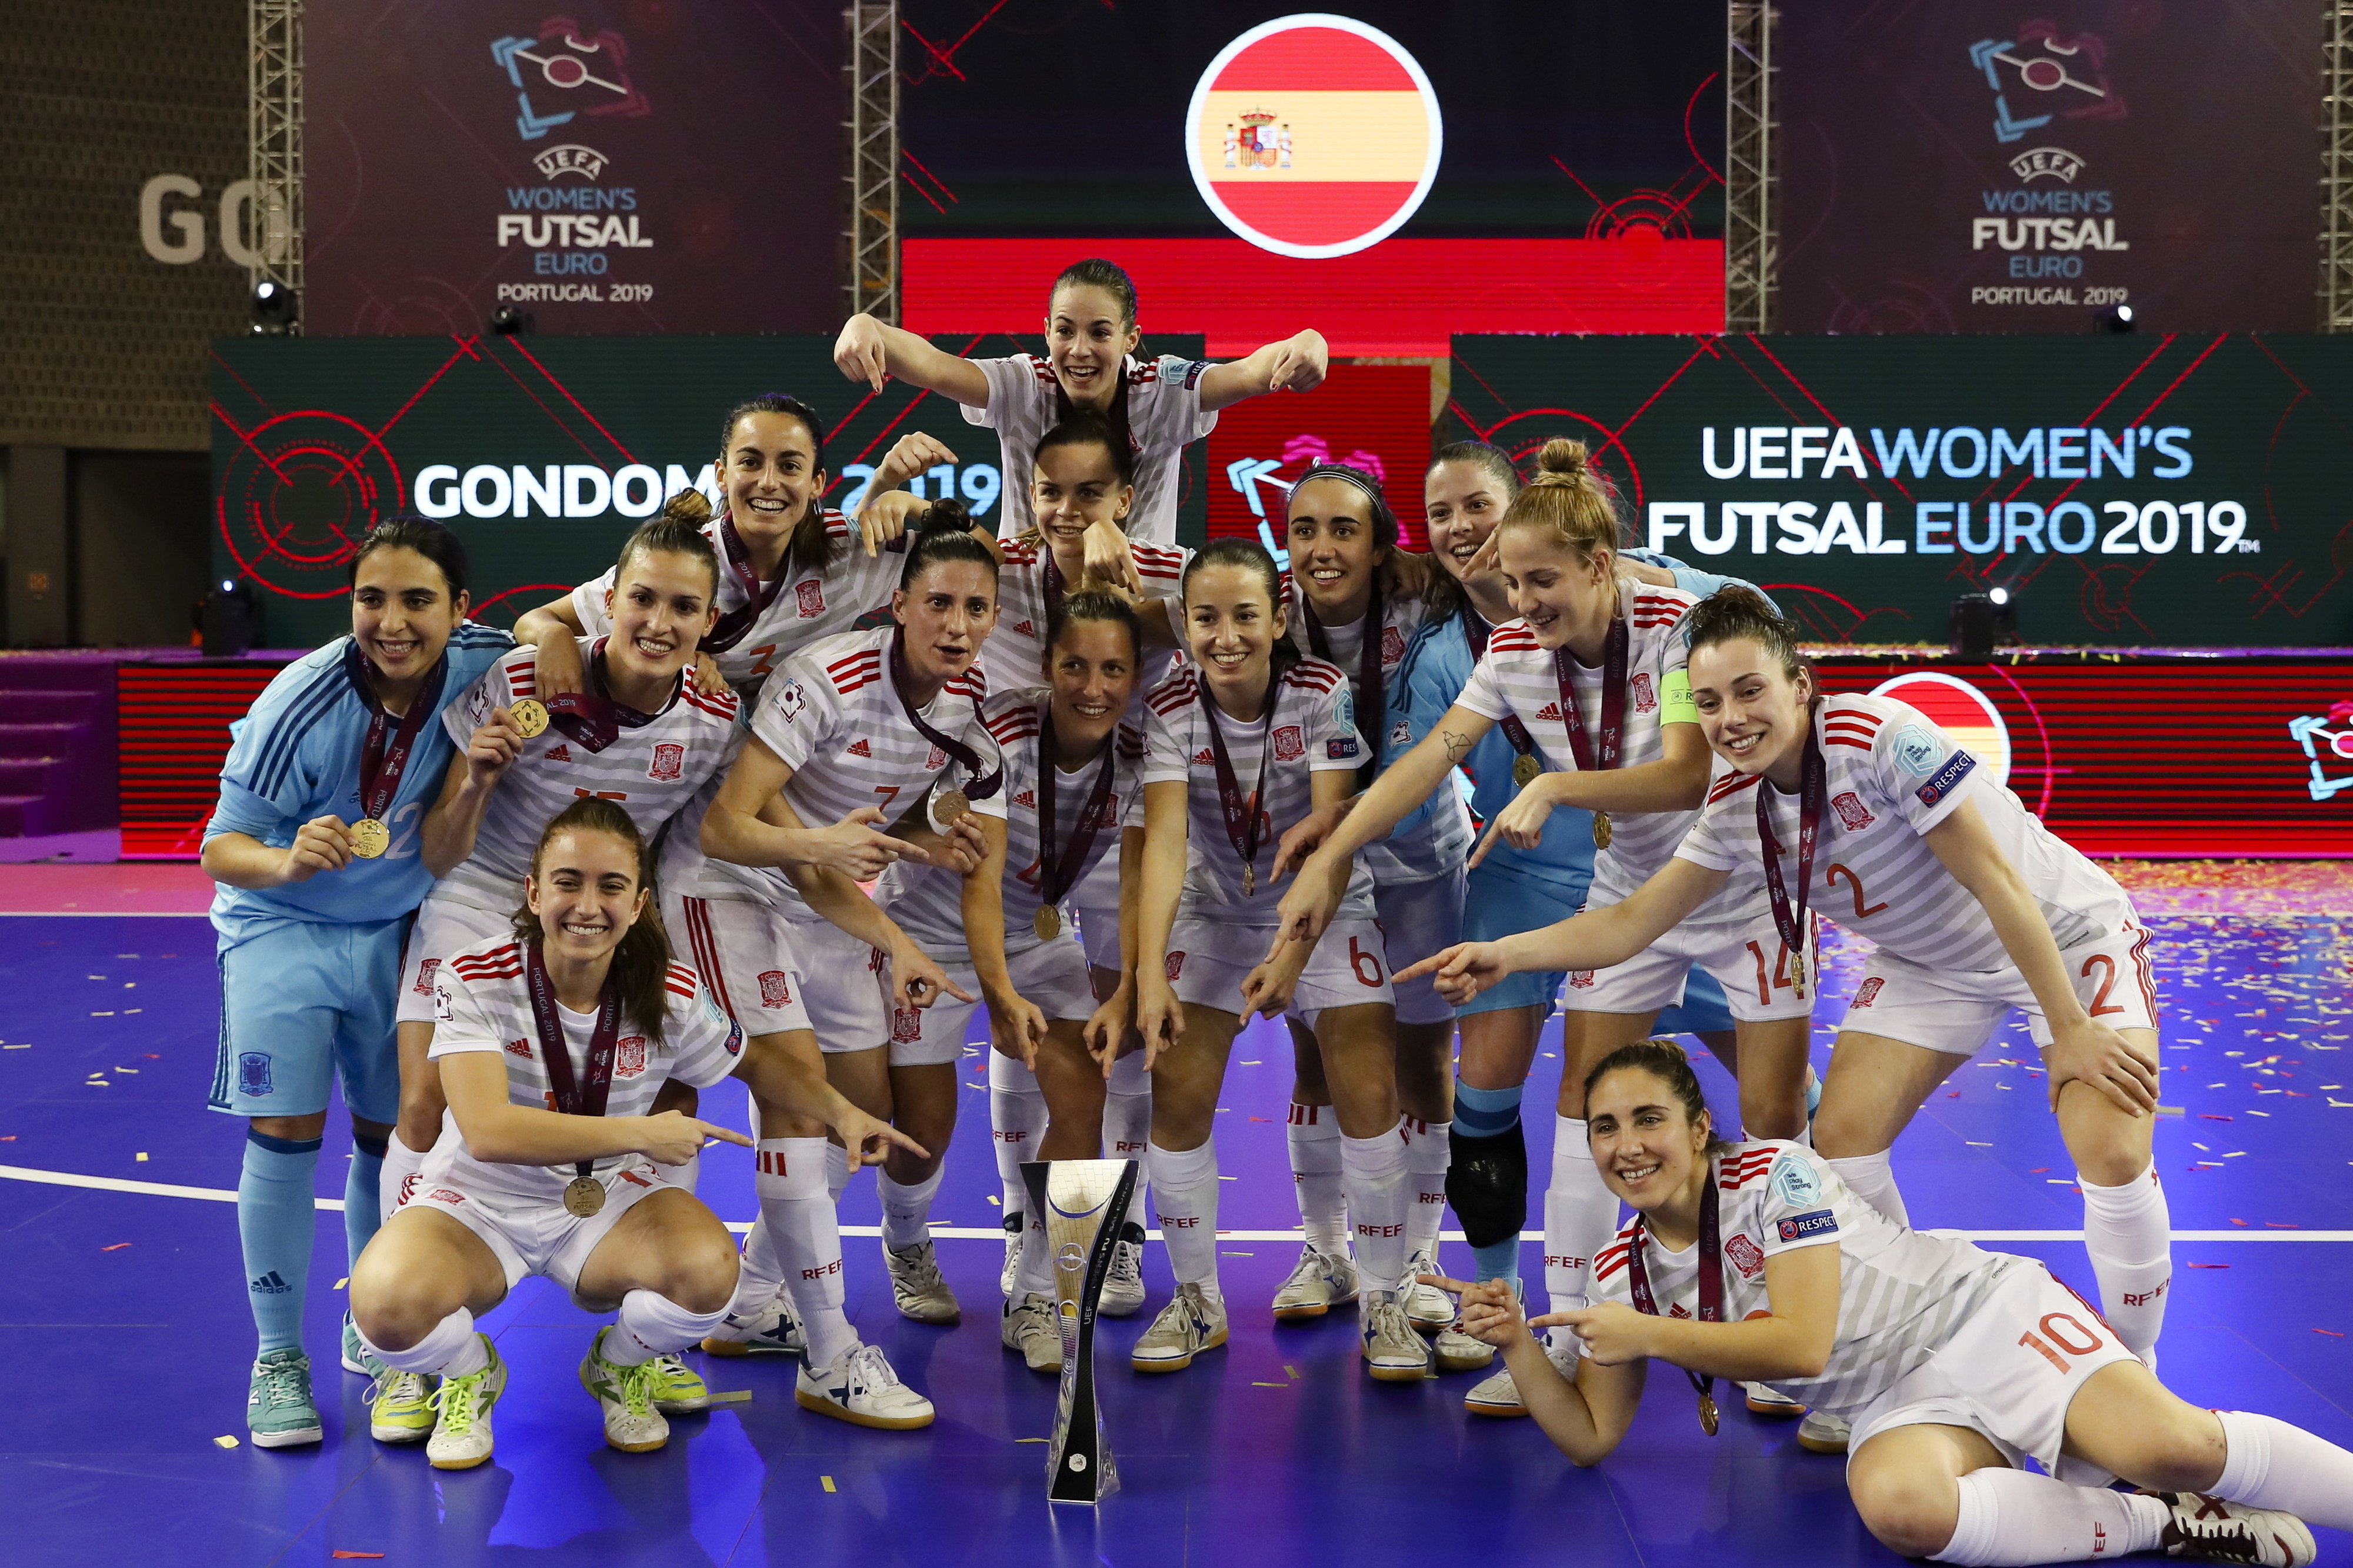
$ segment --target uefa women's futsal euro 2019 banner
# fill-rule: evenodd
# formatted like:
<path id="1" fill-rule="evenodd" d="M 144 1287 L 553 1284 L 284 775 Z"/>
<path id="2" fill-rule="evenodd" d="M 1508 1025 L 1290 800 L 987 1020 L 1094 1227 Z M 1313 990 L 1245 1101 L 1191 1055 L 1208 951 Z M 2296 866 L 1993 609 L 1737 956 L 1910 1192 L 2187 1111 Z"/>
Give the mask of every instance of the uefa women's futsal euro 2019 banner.
<path id="1" fill-rule="evenodd" d="M 2321 104 L 2323 7 L 2300 0 L 2162 5 L 2137 0 L 1947 0 L 1926 6 L 1815 0 L 1781 7 L 1774 55 L 1779 184 L 1778 331 L 1807 332 L 2075 331 L 2116 305 L 2131 306 L 2145 331 L 2306 331 L 2315 326 L 2319 204 L 2314 161 Z"/>
<path id="2" fill-rule="evenodd" d="M 754 338 L 297 338 L 220 340 L 212 352 L 215 577 L 250 583 L 260 595 L 266 646 L 312 647 L 349 630 L 346 570 L 356 543 L 380 518 L 413 511 L 448 521 L 470 548 L 477 618 L 508 626 L 521 612 L 604 571 L 627 534 L 680 489 L 709 486 L 727 410 L 761 392 L 786 392 L 809 402 L 828 426 L 828 507 L 854 506 L 874 466 L 900 437 L 918 430 L 942 442 L 956 459 L 931 467 L 913 487 L 933 500 L 952 495 L 993 526 L 1006 483 L 997 434 L 966 423 L 955 403 L 893 380 L 879 395 L 840 375 L 828 334 Z M 1200 543 L 1206 506 L 1201 444 L 1194 445 L 1181 471 L 1178 538 Z M 964 332 L 931 340 L 946 352 L 976 358 L 1039 351 L 1039 342 Z M 1199 357 L 1200 338 L 1154 332 L 1144 352 Z"/>
<path id="3" fill-rule="evenodd" d="M 2033 645 L 2295 647 L 2352 645 L 2353 496 L 2345 485 L 2346 416 L 2353 411 L 2353 341 L 2327 336 L 2158 336 L 1560 338 L 1459 336 L 1453 340 L 1451 409 L 1468 429 L 1525 459 L 1550 436 L 1581 438 L 1623 496 L 1632 537 L 1702 566 L 1766 584 L 1819 642 L 1944 643 L 1954 597 L 2000 586 L 2014 597 L 2020 637 Z"/>
<path id="4" fill-rule="evenodd" d="M 837 327 L 842 311 L 841 205 L 844 26 L 839 7 L 815 0 L 642 5 L 597 0 L 542 10 L 508 0 L 313 0 L 305 7 L 306 331 L 317 334 L 479 331 L 501 305 L 531 312 L 543 331 L 568 333 L 816 331 Z"/>

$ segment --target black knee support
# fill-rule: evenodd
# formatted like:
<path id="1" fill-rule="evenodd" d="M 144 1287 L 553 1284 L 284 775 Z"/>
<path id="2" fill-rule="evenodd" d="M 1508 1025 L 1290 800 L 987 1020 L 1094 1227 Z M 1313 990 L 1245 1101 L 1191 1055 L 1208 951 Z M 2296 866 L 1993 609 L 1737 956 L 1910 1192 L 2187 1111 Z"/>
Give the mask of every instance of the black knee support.
<path id="1" fill-rule="evenodd" d="M 1506 1131 L 1486 1136 L 1466 1136 L 1458 1130 L 1451 1138 L 1450 1164 L 1446 1178 L 1447 1198 L 1463 1226 L 1466 1240 L 1474 1247 L 1500 1243 L 1520 1233 L 1525 1226 L 1528 1170 L 1524 1130 L 1516 1120 Z"/>

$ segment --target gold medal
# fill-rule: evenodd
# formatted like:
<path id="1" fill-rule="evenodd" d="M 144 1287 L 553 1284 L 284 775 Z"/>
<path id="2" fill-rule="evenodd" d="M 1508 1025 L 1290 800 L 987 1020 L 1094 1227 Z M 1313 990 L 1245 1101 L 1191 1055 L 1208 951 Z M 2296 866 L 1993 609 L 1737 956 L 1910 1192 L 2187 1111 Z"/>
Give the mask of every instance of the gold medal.
<path id="1" fill-rule="evenodd" d="M 579 1176 L 568 1183 L 565 1189 L 563 1202 L 567 1212 L 579 1219 L 592 1217 L 600 1212 L 606 1201 L 605 1188 L 592 1177 Z"/>
<path id="2" fill-rule="evenodd" d="M 373 859 L 383 856 L 388 849 L 391 839 L 389 828 L 384 822 L 369 816 L 353 824 L 348 831 L 352 851 L 360 858 Z"/>
<path id="3" fill-rule="evenodd" d="M 1789 983 L 1795 995 L 1800 999 L 1806 998 L 1807 993 L 1808 977 L 1806 954 L 1800 951 L 1792 951 L 1788 953 L 1787 967 Z"/>
<path id="4" fill-rule="evenodd" d="M 1244 895 L 1247 899 L 1254 894 L 1255 882 L 1254 865 L 1246 862 L 1242 868 L 1241 880 L 1241 888 Z"/>
<path id="5" fill-rule="evenodd" d="M 1720 1410 L 1711 1393 L 1702 1392 L 1698 1399 L 1698 1411 L 1699 1420 L 1704 1433 L 1712 1438 L 1717 1435 L 1720 1423 Z"/>
<path id="6" fill-rule="evenodd" d="M 1525 788 L 1542 773 L 1542 764 L 1533 753 L 1519 755 L 1514 765 L 1513 774 L 1516 787 Z"/>
<path id="7" fill-rule="evenodd" d="M 1042 905 L 1033 921 L 1033 930 L 1040 940 L 1051 940 L 1060 933 L 1061 922 L 1058 909 L 1051 905 Z"/>
<path id="8" fill-rule="evenodd" d="M 548 710 L 543 703 L 533 699 L 525 699 L 512 704 L 509 710 L 513 725 L 524 739 L 533 739 L 543 733 L 548 727 L 550 720 Z"/>
<path id="9" fill-rule="evenodd" d="M 1592 836 L 1595 846 L 1598 849 L 1606 849 L 1609 847 L 1614 834 L 1609 816 L 1606 811 L 1595 811 L 1592 819 Z"/>
<path id="10" fill-rule="evenodd" d="M 952 790 L 938 795 L 934 812 L 942 829 L 951 827 L 970 812 L 970 802 L 964 792 Z"/>

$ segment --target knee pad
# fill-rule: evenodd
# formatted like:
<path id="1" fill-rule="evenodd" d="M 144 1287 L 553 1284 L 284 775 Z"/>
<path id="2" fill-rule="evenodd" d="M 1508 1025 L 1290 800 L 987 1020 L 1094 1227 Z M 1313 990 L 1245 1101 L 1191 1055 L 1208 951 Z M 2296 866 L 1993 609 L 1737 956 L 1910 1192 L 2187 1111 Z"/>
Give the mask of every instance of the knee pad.
<path id="1" fill-rule="evenodd" d="M 1508 1239 L 1525 1230 L 1528 1171 L 1524 1129 L 1516 1121 L 1506 1131 L 1486 1136 L 1466 1136 L 1457 1130 L 1451 1137 L 1451 1161 L 1446 1176 L 1447 1199 L 1462 1223 L 1466 1241 L 1474 1247 L 1493 1245 Z"/>

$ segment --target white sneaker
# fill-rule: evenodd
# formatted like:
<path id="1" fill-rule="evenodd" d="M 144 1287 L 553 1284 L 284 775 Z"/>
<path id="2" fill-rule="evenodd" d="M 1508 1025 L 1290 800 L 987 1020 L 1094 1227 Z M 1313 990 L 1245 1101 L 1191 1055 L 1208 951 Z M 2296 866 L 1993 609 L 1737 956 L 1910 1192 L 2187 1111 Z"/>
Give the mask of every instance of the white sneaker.
<path id="1" fill-rule="evenodd" d="M 1371 1376 L 1378 1382 L 1418 1382 L 1433 1374 L 1430 1351 L 1406 1313 L 1401 1292 L 1366 1291 L 1360 1301 L 1360 1347 Z"/>
<path id="2" fill-rule="evenodd" d="M 1223 1300 L 1210 1303 L 1198 1283 L 1180 1283 L 1171 1300 L 1131 1351 L 1131 1368 L 1140 1373 L 1173 1373 L 1187 1369 L 1198 1353 L 1227 1343 L 1229 1333 L 1228 1312 Z"/>
<path id="3" fill-rule="evenodd" d="M 1008 1302 L 1004 1309 L 1000 1334 L 1005 1349 L 1021 1352 L 1030 1371 L 1059 1373 L 1063 1367 L 1063 1352 L 1056 1298 L 1034 1291 L 1022 1298 L 1018 1303 Z"/>
<path id="4" fill-rule="evenodd" d="M 1745 1394 L 1746 1407 L 1751 1414 L 1770 1419 L 1793 1419 L 1805 1415 L 1806 1407 L 1800 1403 L 1789 1398 L 1762 1383 L 1746 1383 L 1741 1385 Z"/>
<path id="5" fill-rule="evenodd" d="M 485 1366 L 476 1373 L 442 1377 L 429 1402 L 436 1414 L 436 1422 L 427 1446 L 427 1456 L 431 1468 L 460 1469 L 477 1467 L 491 1458 L 493 1448 L 491 1413 L 507 1383 L 507 1368 L 487 1336 L 481 1336 L 488 1359 Z"/>
<path id="6" fill-rule="evenodd" d="M 1500 1418 L 1523 1417 L 1529 1414 L 1508 1368 L 1503 1368 L 1473 1386 L 1464 1398 L 1464 1408 L 1468 1414 Z M 1546 1346 L 1546 1355 L 1552 1365 L 1565 1377 L 1575 1376 L 1576 1352 Z"/>
<path id="7" fill-rule="evenodd" d="M 1318 1252 L 1311 1244 L 1303 1247 L 1296 1266 L 1273 1298 L 1272 1310 L 1275 1320 L 1285 1321 L 1302 1321 L 1324 1316 L 1332 1307 L 1355 1301 L 1358 1296 L 1357 1275 L 1354 1262 L 1345 1255 Z"/>
<path id="8" fill-rule="evenodd" d="M 607 1325 L 599 1329 L 577 1370 L 583 1387 L 599 1401 L 607 1446 L 626 1453 L 653 1452 L 666 1446 L 670 1434 L 669 1423 L 654 1404 L 662 1373 L 655 1360 L 627 1366 L 608 1363 L 601 1354 L 602 1344 L 617 1325 Z"/>
<path id="9" fill-rule="evenodd" d="M 1146 1291 L 1141 1270 L 1144 1247 L 1141 1240 L 1122 1239 L 1115 1245 L 1106 1280 L 1097 1305 L 1099 1316 L 1125 1317 L 1136 1313 L 1145 1302 Z"/>
<path id="10" fill-rule="evenodd" d="M 729 1358 L 762 1355 L 802 1356 L 806 1350 L 805 1330 L 782 1287 L 769 1303 L 754 1313 L 729 1316 L 700 1346 L 706 1354 Z"/>
<path id="11" fill-rule="evenodd" d="M 1809 1410 L 1798 1428 L 1797 1440 L 1799 1447 L 1812 1453 L 1834 1456 L 1843 1455 L 1847 1452 L 1852 1432 L 1851 1424 L 1842 1418 L 1821 1412 Z"/>
<path id="12" fill-rule="evenodd" d="M 934 1245 L 928 1239 L 902 1250 L 884 1246 L 885 1258 L 896 1306 L 902 1315 L 913 1321 L 939 1325 L 953 1325 L 960 1321 L 960 1305 L 938 1268 Z"/>
<path id="13" fill-rule="evenodd" d="M 1453 1322 L 1458 1311 L 1451 1297 L 1437 1287 L 1420 1284 L 1418 1276 L 1440 1273 L 1432 1247 L 1415 1251 L 1408 1259 L 1399 1293 L 1401 1303 L 1415 1329 L 1425 1335 L 1435 1334 Z"/>
<path id="14" fill-rule="evenodd" d="M 1000 1296 L 1009 1302 L 1014 1298 L 1017 1287 L 1018 1268 L 1026 1229 L 1026 1220 L 1024 1215 L 1014 1213 L 1007 1215 L 1003 1223 L 1005 1234 L 1004 1254 L 1000 1268 Z"/>
<path id="15" fill-rule="evenodd" d="M 1438 1369 L 1443 1373 L 1459 1373 L 1482 1369 L 1492 1363 L 1496 1352 L 1492 1345 L 1449 1327 L 1440 1331 L 1430 1342 Z"/>
<path id="16" fill-rule="evenodd" d="M 879 1347 L 858 1343 L 833 1368 L 813 1369 L 804 1363 L 797 1376 L 795 1401 L 803 1407 L 855 1425 L 890 1430 L 915 1429 L 932 1425 L 936 1414 L 933 1402 L 902 1384 Z"/>
<path id="17" fill-rule="evenodd" d="M 2316 1542 L 2308 1527 L 2298 1518 L 2283 1510 L 2262 1510 L 2199 1492 L 2143 1492 L 2165 1502 L 2173 1514 L 2161 1533 L 2162 1547 L 2168 1556 L 2208 1559 L 2269 1568 L 2306 1568 L 2316 1556 Z"/>

